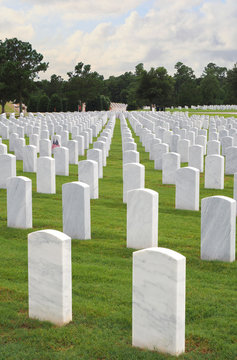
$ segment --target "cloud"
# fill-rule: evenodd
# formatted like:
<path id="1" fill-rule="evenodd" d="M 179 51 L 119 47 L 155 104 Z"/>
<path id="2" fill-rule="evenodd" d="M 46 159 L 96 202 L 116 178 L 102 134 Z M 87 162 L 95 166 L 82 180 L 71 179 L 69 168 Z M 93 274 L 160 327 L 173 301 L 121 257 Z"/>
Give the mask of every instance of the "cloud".
<path id="1" fill-rule="evenodd" d="M 133 71 L 138 63 L 143 62 L 146 68 L 162 66 L 166 67 L 169 73 L 173 73 L 176 62 L 180 61 L 193 68 L 197 75 L 201 74 L 203 69 L 209 62 L 213 62 L 220 66 L 231 68 L 236 61 L 237 47 L 237 0 L 231 0 L 169 0 L 165 1 L 157 0 L 151 2 L 150 10 L 143 12 L 139 11 L 144 1 L 129 0 L 117 2 L 106 0 L 97 1 L 55 0 L 50 1 L 38 0 L 25 0 L 17 1 L 29 7 L 22 10 L 7 9 L 7 1 L 3 6 L 0 1 L 0 12 L 4 5 L 5 12 L 0 25 L 1 34 L 5 33 L 7 37 L 16 36 L 22 40 L 31 41 L 33 47 L 44 55 L 44 60 L 49 61 L 50 66 L 47 72 L 48 77 L 54 73 L 66 78 L 66 73 L 72 70 L 79 61 L 92 65 L 92 70 L 97 71 L 107 77 L 111 75 L 118 75 L 126 71 Z M 81 19 L 85 23 L 88 19 L 89 29 L 85 30 L 82 26 Z M 92 19 L 96 19 L 95 24 L 91 25 Z"/>
<path id="2" fill-rule="evenodd" d="M 46 11 L 50 13 L 51 12 L 55 14 L 60 15 L 64 21 L 76 21 L 92 19 L 104 18 L 110 16 L 114 17 L 119 15 L 124 14 L 138 6 L 146 0 L 122 0 L 118 1 L 104 0 L 95 1 L 95 0 L 49 0 L 20 0 L 24 3 L 28 4 L 32 6 L 32 14 L 35 13 L 42 14 Z"/>
<path id="3" fill-rule="evenodd" d="M 30 23 L 25 22 L 24 13 L 23 11 L 16 10 L 9 8 L 2 3 L 4 2 L 0 0 L 0 15 L 1 13 L 0 29 L 1 39 L 4 40 L 7 38 L 19 37 L 19 33 L 21 37 L 21 40 L 25 41 L 29 41 L 33 39 L 34 33 L 33 25 Z"/>

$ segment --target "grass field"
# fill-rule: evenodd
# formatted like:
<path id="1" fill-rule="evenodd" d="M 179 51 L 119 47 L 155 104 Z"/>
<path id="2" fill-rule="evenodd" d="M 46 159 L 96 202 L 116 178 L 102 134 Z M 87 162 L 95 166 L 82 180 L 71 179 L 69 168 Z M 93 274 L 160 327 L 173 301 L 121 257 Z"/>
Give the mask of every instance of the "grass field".
<path id="1" fill-rule="evenodd" d="M 175 359 L 171 356 L 131 347 L 132 315 L 132 249 L 126 249 L 126 206 L 122 201 L 122 158 L 120 125 L 117 119 L 110 152 L 104 172 L 104 178 L 99 180 L 99 200 L 91 200 L 92 239 L 87 241 L 72 240 L 72 295 L 73 321 L 64 327 L 59 328 L 47 322 L 28 319 L 27 249 L 27 234 L 33 231 L 50 228 L 62 231 L 62 183 L 77 181 L 77 165 L 70 165 L 70 177 L 57 176 L 56 181 L 57 191 L 56 195 L 36 194 L 36 175 L 22 172 L 22 161 L 17 161 L 17 174 L 32 178 L 33 196 L 33 229 L 27 230 L 7 228 L 6 197 L 6 190 L 0 190 L 0 359 L 4 360 L 95 359 L 99 360 L 106 359 L 136 360 L 145 359 Z M 146 167 L 145 177 L 146 187 L 159 192 L 159 246 L 166 247 L 179 252 L 186 257 L 187 264 L 186 299 L 186 352 L 178 359 L 209 359 L 235 359 L 237 354 L 237 317 L 236 294 L 237 287 L 236 274 L 237 262 L 231 263 L 200 261 L 200 212 L 174 210 L 175 186 L 162 185 L 161 171 L 154 170 L 154 163 L 149 158 L 133 133 L 140 155 L 140 161 Z M 225 176 L 225 190 L 208 190 L 203 188 L 204 178 L 201 173 L 200 182 L 200 198 L 215 195 L 233 196 L 233 176 Z"/>

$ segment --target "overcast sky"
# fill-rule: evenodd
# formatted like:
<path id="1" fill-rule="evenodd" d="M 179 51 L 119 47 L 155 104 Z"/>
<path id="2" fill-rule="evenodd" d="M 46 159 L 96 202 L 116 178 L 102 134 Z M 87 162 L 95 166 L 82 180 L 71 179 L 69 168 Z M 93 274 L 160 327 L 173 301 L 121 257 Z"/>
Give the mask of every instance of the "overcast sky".
<path id="1" fill-rule="evenodd" d="M 136 64 L 143 62 L 145 68 L 164 66 L 170 74 L 174 74 L 174 66 L 178 60 L 193 68 L 196 75 L 200 75 L 207 64 L 213 62 L 220 66 L 231 68 L 237 61 L 237 0 L 88 0 L 0 0 L 0 39 L 16 37 L 21 40 L 30 42 L 34 48 L 44 56 L 44 61 L 50 62 L 47 72 L 41 74 L 41 78 L 49 78 L 53 74 L 61 75 L 64 79 L 68 79 L 66 73 L 73 70 L 76 64 L 81 61 L 92 66 L 92 70 L 102 74 L 106 79 L 111 75 L 117 76 L 127 71 L 134 71 Z"/>

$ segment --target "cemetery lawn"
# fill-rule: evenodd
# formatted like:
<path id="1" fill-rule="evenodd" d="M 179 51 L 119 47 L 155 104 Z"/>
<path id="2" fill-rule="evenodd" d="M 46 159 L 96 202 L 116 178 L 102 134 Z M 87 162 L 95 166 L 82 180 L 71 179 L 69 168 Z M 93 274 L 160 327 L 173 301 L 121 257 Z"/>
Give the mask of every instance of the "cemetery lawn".
<path id="1" fill-rule="evenodd" d="M 56 195 L 36 194 L 36 175 L 22 172 L 22 161 L 17 161 L 17 176 L 26 176 L 32 179 L 33 200 L 33 229 L 26 230 L 7 228 L 6 197 L 6 190 L 0 190 L 0 313 L 0 360 L 42 360 L 61 359 L 106 360 L 176 359 L 172 356 L 131 347 L 132 323 L 132 249 L 126 249 L 126 206 L 122 201 L 122 155 L 120 125 L 117 119 L 107 164 L 104 168 L 104 178 L 99 180 L 99 200 L 91 200 L 91 217 L 92 239 L 86 241 L 72 240 L 72 299 L 73 321 L 64 327 L 57 327 L 47 322 L 28 319 L 27 249 L 27 234 L 33 231 L 50 228 L 62 231 L 62 183 L 77 181 L 77 165 L 70 165 L 70 177 L 57 176 L 56 181 L 57 191 Z M 134 138 L 138 145 L 141 163 L 145 165 L 145 177 L 146 187 L 159 192 L 159 247 L 166 247 L 179 252 L 186 257 L 186 352 L 178 359 L 202 360 L 235 359 L 237 354 L 237 314 L 236 297 L 237 283 L 236 278 L 237 262 L 231 263 L 200 261 L 200 212 L 175 210 L 175 187 L 170 185 L 162 185 L 161 171 L 154 170 L 154 165 L 133 133 Z M 225 190 L 212 190 L 204 189 L 204 177 L 201 173 L 200 184 L 200 199 L 208 196 L 217 195 L 233 196 L 233 176 L 225 176 Z"/>

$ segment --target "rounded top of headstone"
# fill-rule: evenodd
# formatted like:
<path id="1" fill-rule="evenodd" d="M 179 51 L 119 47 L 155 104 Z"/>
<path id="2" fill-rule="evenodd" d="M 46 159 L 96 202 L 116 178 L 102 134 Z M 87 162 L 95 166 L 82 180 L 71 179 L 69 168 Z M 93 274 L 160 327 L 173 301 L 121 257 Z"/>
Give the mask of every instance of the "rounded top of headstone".
<path id="1" fill-rule="evenodd" d="M 142 256 L 143 256 L 150 253 L 158 254 L 162 255 L 162 256 L 170 259 L 171 260 L 179 261 L 182 260 L 186 260 L 185 256 L 173 250 L 167 248 L 157 247 L 150 247 L 152 248 L 148 248 L 140 250 L 133 252 L 133 257 Z"/>
<path id="2" fill-rule="evenodd" d="M 41 230 L 33 232 L 29 234 L 28 235 L 28 240 L 33 241 L 37 241 L 41 240 L 53 242 L 62 242 L 67 241 L 72 239 L 67 235 L 57 230 L 49 229 L 44 229 L 46 230 Z"/>

